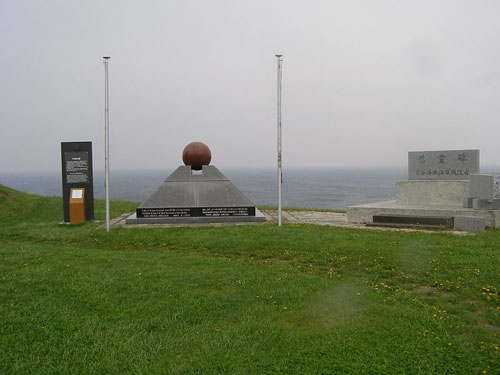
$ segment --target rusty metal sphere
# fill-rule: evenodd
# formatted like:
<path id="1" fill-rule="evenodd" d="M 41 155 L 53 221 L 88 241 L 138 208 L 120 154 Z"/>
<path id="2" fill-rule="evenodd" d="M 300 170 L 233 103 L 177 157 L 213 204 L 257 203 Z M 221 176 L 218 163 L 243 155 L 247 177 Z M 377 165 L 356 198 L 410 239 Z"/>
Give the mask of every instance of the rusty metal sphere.
<path id="1" fill-rule="evenodd" d="M 183 151 L 182 158 L 185 165 L 189 165 L 194 170 L 201 170 L 203 165 L 209 165 L 211 158 L 211 152 L 207 145 L 201 142 L 192 142 L 185 147 Z"/>

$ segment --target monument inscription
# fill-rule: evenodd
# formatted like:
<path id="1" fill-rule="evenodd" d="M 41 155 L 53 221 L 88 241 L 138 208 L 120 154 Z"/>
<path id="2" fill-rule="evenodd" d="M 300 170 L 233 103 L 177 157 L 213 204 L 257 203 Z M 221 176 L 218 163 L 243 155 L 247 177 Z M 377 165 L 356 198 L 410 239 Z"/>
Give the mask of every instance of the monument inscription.
<path id="1" fill-rule="evenodd" d="M 445 151 L 416 151 L 408 153 L 408 180 L 466 180 L 470 179 L 470 175 L 479 173 L 480 167 L 479 150 L 449 150 Z"/>
<path id="2" fill-rule="evenodd" d="M 65 152 L 64 155 L 65 161 L 66 183 L 89 183 L 89 159 L 88 152 Z"/>
<path id="3" fill-rule="evenodd" d="M 255 216 L 255 207 L 201 207 L 179 208 L 169 208 L 137 208 L 136 212 L 138 218 L 156 218 L 179 217 L 218 217 L 241 216 Z"/>

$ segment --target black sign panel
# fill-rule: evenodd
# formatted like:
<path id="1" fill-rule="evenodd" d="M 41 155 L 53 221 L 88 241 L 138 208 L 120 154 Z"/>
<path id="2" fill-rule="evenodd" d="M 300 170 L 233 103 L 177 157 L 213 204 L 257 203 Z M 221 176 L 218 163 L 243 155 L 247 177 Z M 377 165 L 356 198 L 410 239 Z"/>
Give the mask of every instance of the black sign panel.
<path id="1" fill-rule="evenodd" d="M 92 142 L 61 142 L 62 173 L 63 201 L 64 213 L 64 221 L 69 223 L 69 200 L 71 188 L 85 188 L 85 198 L 86 220 L 94 220 L 93 183 L 92 154 Z"/>
<path id="2" fill-rule="evenodd" d="M 187 208 L 136 208 L 136 214 L 137 218 L 157 218 L 180 217 L 217 217 L 240 216 L 255 216 L 255 207 L 191 207 Z"/>

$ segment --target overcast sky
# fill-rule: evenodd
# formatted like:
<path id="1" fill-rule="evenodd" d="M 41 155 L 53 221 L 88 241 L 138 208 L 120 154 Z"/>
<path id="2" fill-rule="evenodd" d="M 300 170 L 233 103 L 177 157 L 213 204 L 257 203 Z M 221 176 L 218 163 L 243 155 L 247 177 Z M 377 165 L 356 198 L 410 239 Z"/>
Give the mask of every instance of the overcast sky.
<path id="1" fill-rule="evenodd" d="M 111 169 L 173 168 L 181 164 L 181 151 L 190 141 L 202 141 L 212 149 L 212 163 L 220 168 L 276 166 L 276 53 L 283 53 L 283 167 L 300 166 L 334 167 L 407 165 L 407 151 L 424 150 L 480 149 L 482 165 L 500 165 L 500 0 L 405 1 L 227 0 L 134 1 L 130 0 L 1 0 L 0 5 L 0 171 L 56 171 L 60 169 L 60 141 L 93 141 L 95 170 L 104 169 L 104 72 L 102 56 L 109 55 Z"/>

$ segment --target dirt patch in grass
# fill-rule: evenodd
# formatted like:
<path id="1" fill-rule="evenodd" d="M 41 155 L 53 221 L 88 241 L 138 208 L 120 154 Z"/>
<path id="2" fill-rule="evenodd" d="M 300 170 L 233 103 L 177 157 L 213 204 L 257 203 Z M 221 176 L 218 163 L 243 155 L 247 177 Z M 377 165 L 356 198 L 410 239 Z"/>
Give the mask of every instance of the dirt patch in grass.
<path id="1" fill-rule="evenodd" d="M 432 287 L 428 286 L 419 286 L 412 291 L 413 293 L 429 295 L 430 294 L 434 294 L 436 291 L 436 289 Z"/>

